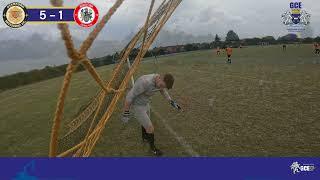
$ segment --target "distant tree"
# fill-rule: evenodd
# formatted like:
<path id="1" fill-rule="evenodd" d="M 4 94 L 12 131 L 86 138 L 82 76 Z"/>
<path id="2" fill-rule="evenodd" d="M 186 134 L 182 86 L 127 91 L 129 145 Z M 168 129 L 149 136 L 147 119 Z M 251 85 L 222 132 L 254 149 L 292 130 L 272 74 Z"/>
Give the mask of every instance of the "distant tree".
<path id="1" fill-rule="evenodd" d="M 306 38 L 305 38 L 301 41 L 304 43 L 313 43 L 313 38 L 308 37 Z"/>
<path id="2" fill-rule="evenodd" d="M 295 42 L 299 40 L 296 34 L 287 34 L 287 35 L 280 37 L 279 37 L 277 41 L 280 43 L 284 43 Z"/>
<path id="3" fill-rule="evenodd" d="M 153 47 L 152 53 L 154 56 L 165 55 L 166 54 L 164 49 L 162 48 L 164 47 L 155 47 L 154 49 Z"/>
<path id="4" fill-rule="evenodd" d="M 165 55 L 166 54 L 164 49 L 162 48 L 160 48 L 158 52 L 160 56 L 161 55 Z"/>
<path id="5" fill-rule="evenodd" d="M 271 44 L 275 44 L 276 43 L 276 39 L 272 36 L 267 36 L 262 38 L 262 42 Z"/>
<path id="6" fill-rule="evenodd" d="M 243 41 L 243 45 L 257 45 L 261 44 L 262 40 L 263 39 L 257 38 L 246 38 L 248 39 L 243 39 L 242 43 Z"/>
<path id="7" fill-rule="evenodd" d="M 221 46 L 221 39 L 218 35 L 217 33 L 215 36 L 215 37 L 214 41 L 211 43 L 210 44 L 210 48 L 216 47 L 215 48 L 219 46 Z"/>
<path id="8" fill-rule="evenodd" d="M 210 49 L 210 44 L 208 43 L 201 43 L 200 48 L 201 49 Z"/>
<path id="9" fill-rule="evenodd" d="M 228 42 L 235 41 L 239 41 L 240 40 L 238 35 L 232 30 L 231 30 L 227 33 L 226 40 Z"/>
<path id="10" fill-rule="evenodd" d="M 119 53 L 117 51 L 113 56 L 113 57 L 115 61 L 119 59 L 120 57 Z"/>
<path id="11" fill-rule="evenodd" d="M 320 42 L 320 36 L 319 36 L 315 38 L 314 41 L 316 42 Z"/>
<path id="12" fill-rule="evenodd" d="M 193 44 L 192 44 L 194 52 L 195 50 L 199 50 L 201 46 L 201 44 L 199 43 L 195 43 Z"/>
<path id="13" fill-rule="evenodd" d="M 156 47 L 154 47 L 151 51 L 152 56 L 158 56 L 159 55 L 158 48 Z"/>
<path id="14" fill-rule="evenodd" d="M 215 39 L 215 43 L 220 43 L 221 39 L 218 35 L 219 34 L 216 34 Z"/>
<path id="15" fill-rule="evenodd" d="M 107 65 L 115 63 L 117 60 L 117 59 L 112 58 L 115 56 L 111 55 L 109 55 L 102 58 L 103 65 Z"/>
<path id="16" fill-rule="evenodd" d="M 194 50 L 193 47 L 193 45 L 191 44 L 187 44 L 186 43 L 185 48 L 186 51 L 190 51 Z"/>
<path id="17" fill-rule="evenodd" d="M 146 57 L 151 57 L 152 56 L 152 52 L 151 51 L 147 51 L 145 55 L 143 56 Z"/>
<path id="18" fill-rule="evenodd" d="M 135 48 L 133 48 L 129 55 L 129 59 L 131 60 L 135 59 L 139 52 L 139 49 Z M 114 56 L 117 57 L 116 55 Z M 115 58 L 117 59 L 119 58 Z"/>

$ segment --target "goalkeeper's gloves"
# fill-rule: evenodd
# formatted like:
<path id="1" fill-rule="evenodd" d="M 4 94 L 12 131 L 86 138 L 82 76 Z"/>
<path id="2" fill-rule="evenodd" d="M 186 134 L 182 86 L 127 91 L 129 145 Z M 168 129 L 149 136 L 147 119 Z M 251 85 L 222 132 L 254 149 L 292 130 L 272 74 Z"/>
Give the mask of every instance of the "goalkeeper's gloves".
<path id="1" fill-rule="evenodd" d="M 128 111 L 124 111 L 122 115 L 121 120 L 124 124 L 128 123 L 128 122 L 130 118 L 130 112 Z"/>
<path id="2" fill-rule="evenodd" d="M 172 106 L 177 109 L 180 110 L 181 110 L 181 108 L 175 101 L 171 100 L 170 101 L 171 106 Z"/>

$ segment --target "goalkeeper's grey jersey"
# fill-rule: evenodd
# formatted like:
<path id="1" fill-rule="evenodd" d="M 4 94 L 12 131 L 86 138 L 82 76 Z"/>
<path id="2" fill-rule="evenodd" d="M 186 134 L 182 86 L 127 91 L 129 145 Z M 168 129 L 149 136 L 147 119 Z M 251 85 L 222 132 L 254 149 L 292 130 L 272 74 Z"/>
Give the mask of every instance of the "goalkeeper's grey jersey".
<path id="1" fill-rule="evenodd" d="M 144 75 L 137 79 L 133 87 L 128 93 L 125 100 L 133 105 L 146 105 L 151 101 L 151 97 L 157 92 L 161 90 L 156 87 L 156 82 L 155 82 L 157 74 L 151 74 L 147 75 Z M 169 97 L 168 93 L 165 90 L 165 96 L 167 96 Z"/>

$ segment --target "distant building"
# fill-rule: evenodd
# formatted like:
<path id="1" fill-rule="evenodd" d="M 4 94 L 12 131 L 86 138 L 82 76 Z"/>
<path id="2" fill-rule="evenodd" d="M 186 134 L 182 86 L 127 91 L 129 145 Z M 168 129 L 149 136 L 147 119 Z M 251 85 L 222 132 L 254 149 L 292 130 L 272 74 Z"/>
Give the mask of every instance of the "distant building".
<path id="1" fill-rule="evenodd" d="M 185 51 L 184 45 L 175 45 L 177 46 L 172 46 L 160 47 L 153 49 L 158 52 L 162 51 L 166 54 L 170 54 L 174 53 L 183 52 Z"/>

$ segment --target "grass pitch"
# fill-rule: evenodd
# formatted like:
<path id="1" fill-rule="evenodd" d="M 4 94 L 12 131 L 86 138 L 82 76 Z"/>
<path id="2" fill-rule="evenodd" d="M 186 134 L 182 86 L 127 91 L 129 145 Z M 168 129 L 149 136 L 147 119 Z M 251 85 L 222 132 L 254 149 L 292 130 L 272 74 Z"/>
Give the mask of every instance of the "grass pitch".
<path id="1" fill-rule="evenodd" d="M 231 65 L 225 63 L 226 58 L 224 54 L 217 56 L 212 50 L 204 51 L 198 51 L 160 57 L 156 67 L 151 59 L 142 63 L 136 76 L 156 72 L 160 73 L 171 72 L 176 77 L 176 82 L 170 94 L 183 107 L 183 112 L 178 112 L 171 108 L 160 94 L 153 97 L 152 108 L 156 111 L 152 115 L 152 120 L 155 126 L 156 143 L 166 156 L 190 156 L 190 150 L 201 156 L 213 156 L 217 157 L 230 156 L 244 157 L 261 156 L 320 156 L 320 57 L 312 54 L 312 45 L 289 45 L 286 53 L 281 51 L 281 46 L 251 47 L 234 50 L 233 61 Z M 14 157 L 19 156 L 47 156 L 53 116 L 63 78 L 62 77 L 6 91 L 0 93 L 0 156 Z M 123 101 L 119 102 L 117 109 L 108 123 L 94 151 L 92 156 L 150 156 L 147 144 L 142 143 L 140 137 L 140 126 L 134 118 L 127 126 L 123 126 L 119 119 Z M 86 71 L 74 75 L 72 80 L 71 87 L 66 103 L 64 116 L 67 121 L 76 114 L 80 107 L 96 94 L 98 87 Z M 113 65 L 99 68 L 99 72 L 107 80 L 111 73 Z"/>

